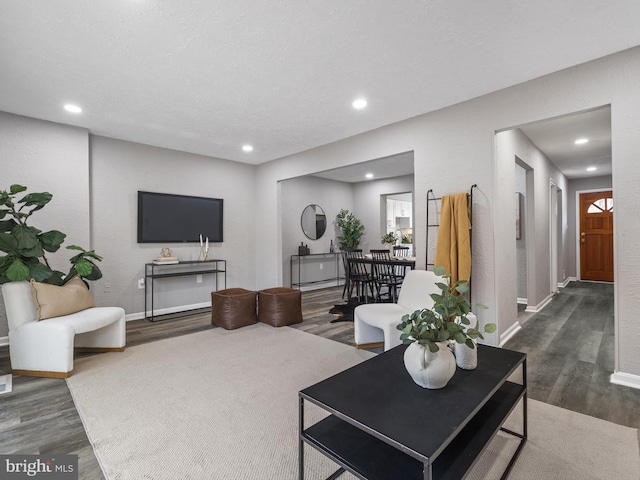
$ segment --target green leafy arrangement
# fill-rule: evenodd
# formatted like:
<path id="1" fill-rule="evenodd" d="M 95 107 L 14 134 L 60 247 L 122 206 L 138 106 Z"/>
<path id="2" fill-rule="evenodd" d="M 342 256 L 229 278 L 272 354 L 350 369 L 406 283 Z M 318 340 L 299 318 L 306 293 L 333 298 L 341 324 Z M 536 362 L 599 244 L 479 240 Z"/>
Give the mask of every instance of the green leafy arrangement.
<path id="1" fill-rule="evenodd" d="M 12 281 L 33 280 L 61 286 L 76 275 L 88 280 L 96 280 L 102 277 L 102 273 L 95 263 L 103 259 L 93 251 L 87 251 L 77 245 L 70 245 L 65 248 L 80 252 L 70 259 L 71 267 L 67 275 L 51 268 L 45 252 L 56 253 L 66 238 L 65 234 L 57 230 L 44 232 L 27 224 L 32 214 L 46 206 L 52 200 L 52 194 L 46 192 L 26 194 L 18 200 L 17 196 L 27 190 L 25 186 L 14 184 L 6 191 L 0 191 L 0 252 L 7 254 L 0 257 L 0 284 Z"/>
<path id="2" fill-rule="evenodd" d="M 381 237 L 381 243 L 384 244 L 395 244 L 397 238 L 395 234 L 396 233 L 390 232 L 385 235 Z"/>
<path id="3" fill-rule="evenodd" d="M 341 248 L 357 248 L 364 233 L 365 228 L 359 219 L 351 212 L 342 208 L 336 218 L 335 224 L 340 229 L 340 233 L 337 237 L 337 240 L 340 244 Z"/>
<path id="4" fill-rule="evenodd" d="M 461 280 L 450 286 L 442 282 L 435 283 L 443 293 L 430 295 L 434 302 L 433 306 L 429 309 L 417 310 L 410 314 L 404 315 L 397 329 L 402 331 L 400 338 L 406 346 L 415 342 L 427 346 L 431 352 L 437 352 L 439 348 L 436 342 L 454 341 L 460 344 L 465 344 L 470 348 L 475 348 L 474 339 L 484 339 L 482 333 L 493 333 L 496 329 L 496 325 L 491 323 L 485 325 L 483 330 L 478 329 L 478 322 L 473 328 L 467 316 L 471 311 L 471 307 L 463 294 L 469 291 L 467 281 Z M 445 268 L 436 266 L 433 273 L 447 280 L 451 275 L 445 275 Z"/>

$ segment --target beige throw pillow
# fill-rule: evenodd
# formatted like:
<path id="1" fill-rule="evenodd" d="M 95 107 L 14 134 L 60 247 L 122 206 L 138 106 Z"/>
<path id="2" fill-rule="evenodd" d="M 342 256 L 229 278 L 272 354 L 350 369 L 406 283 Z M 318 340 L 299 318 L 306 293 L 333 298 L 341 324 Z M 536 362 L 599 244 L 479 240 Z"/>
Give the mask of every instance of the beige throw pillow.
<path id="1" fill-rule="evenodd" d="M 37 313 L 37 320 L 44 320 L 50 318 L 62 316 L 74 313 L 95 306 L 94 301 L 87 287 L 79 277 L 75 276 L 63 286 L 58 286 L 41 283 L 31 280 L 31 286 L 34 303 Z"/>

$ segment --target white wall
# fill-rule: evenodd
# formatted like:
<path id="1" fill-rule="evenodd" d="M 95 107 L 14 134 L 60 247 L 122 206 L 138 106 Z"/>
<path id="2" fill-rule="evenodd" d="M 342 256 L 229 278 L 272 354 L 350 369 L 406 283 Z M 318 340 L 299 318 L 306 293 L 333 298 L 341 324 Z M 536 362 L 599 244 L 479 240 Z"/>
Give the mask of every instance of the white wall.
<path id="1" fill-rule="evenodd" d="M 515 262 L 504 262 L 502 248 L 513 240 L 513 225 L 510 215 L 502 215 L 513 203 L 513 182 L 506 190 L 499 188 L 501 179 L 494 156 L 496 132 L 532 122 L 612 104 L 613 174 L 616 208 L 615 240 L 616 244 L 616 284 L 615 307 L 617 340 L 616 367 L 618 371 L 640 376 L 640 351 L 635 347 L 640 340 L 640 324 L 637 320 L 640 299 L 635 293 L 640 286 L 640 257 L 637 253 L 637 244 L 640 237 L 640 222 L 634 221 L 640 208 L 637 186 L 640 176 L 640 164 L 637 160 L 640 149 L 640 94 L 640 47 L 559 72 L 466 102 L 259 166 L 257 180 L 259 199 L 257 228 L 265 240 L 257 244 L 257 286 L 267 286 L 277 283 L 281 274 L 279 254 L 277 181 L 314 172 L 320 167 L 329 169 L 407 151 L 414 151 L 416 241 L 417 253 L 424 250 L 424 218 L 426 191 L 435 188 L 439 195 L 468 190 L 472 183 L 478 184 L 474 197 L 473 278 L 473 302 L 481 302 L 490 308 L 478 312 L 481 322 L 496 321 L 502 333 L 512 316 L 513 296 L 503 288 L 510 282 L 515 285 Z M 505 295 L 509 298 L 507 310 L 501 308 Z M 513 157 L 508 167 L 513 177 Z"/>
<path id="2" fill-rule="evenodd" d="M 334 223 L 336 217 L 341 208 L 353 211 L 353 184 L 310 176 L 306 176 L 283 181 L 280 186 L 280 202 L 283 206 L 282 217 L 282 263 L 281 267 L 283 281 L 281 285 L 289 287 L 290 283 L 290 265 L 291 255 L 298 253 L 298 247 L 302 241 L 309 246 L 311 253 L 322 253 L 329 252 L 331 239 L 336 253 L 340 250 L 336 242 L 336 229 Z M 304 235 L 301 226 L 301 215 L 305 207 L 311 204 L 316 204 L 323 208 L 327 219 L 327 229 L 324 235 L 317 240 L 311 240 Z M 301 274 L 303 281 L 315 281 L 329 277 L 335 273 L 335 260 L 330 257 L 308 257 L 301 266 Z M 297 273 L 293 276 L 297 281 Z M 297 261 L 294 266 L 297 271 Z"/>
<path id="3" fill-rule="evenodd" d="M 0 190 L 8 190 L 11 184 L 21 184 L 28 187 L 27 193 L 49 191 L 53 196 L 52 201 L 43 209 L 33 214 L 28 224 L 45 231 L 53 229 L 59 230 L 67 235 L 62 249 L 55 253 L 47 253 L 51 266 L 66 273 L 70 267 L 69 260 L 75 253 L 64 248 L 66 246 L 76 244 L 88 249 L 90 247 L 88 134 L 87 130 L 0 112 L 0 149 L 1 175 Z M 0 302 L 0 338 L 9 334 L 4 309 L 4 302 Z"/>
<path id="4" fill-rule="evenodd" d="M 524 230 L 528 247 L 526 253 L 528 257 L 526 298 L 530 307 L 535 307 L 543 303 L 551 295 L 550 280 L 550 179 L 567 195 L 566 178 L 555 166 L 528 138 L 519 128 L 501 132 L 496 135 L 496 170 L 499 180 L 496 184 L 496 198 L 507 198 L 507 191 L 511 192 L 508 205 L 513 205 L 513 194 L 516 190 L 515 170 L 514 165 L 516 157 L 533 170 L 533 188 L 529 200 L 527 228 Z M 517 291 L 517 266 L 516 244 L 514 240 L 515 209 L 509 208 L 501 211 L 496 220 L 503 233 L 496 240 L 496 246 L 500 253 L 500 260 L 496 265 L 496 275 L 504 281 L 500 288 L 501 295 L 499 307 L 501 314 L 499 329 L 500 334 L 504 334 L 516 322 L 517 314 L 516 298 L 520 296 Z M 510 236 L 503 234 L 510 230 Z"/>
<path id="5" fill-rule="evenodd" d="M 382 201 L 381 196 L 388 194 L 407 192 L 412 192 L 414 188 L 414 175 L 408 175 L 399 177 L 361 182 L 354 184 L 354 212 L 365 226 L 365 230 L 360 247 L 366 252 L 372 249 L 381 249 L 386 247 L 381 244 L 381 238 L 386 232 L 386 204 Z"/>
<path id="6" fill-rule="evenodd" d="M 517 298 L 527 298 L 527 259 L 526 255 L 527 251 L 526 238 L 526 204 L 527 200 L 526 189 L 526 170 L 514 161 L 515 169 L 515 192 L 522 194 L 522 210 L 520 214 L 520 230 L 521 234 L 519 239 L 516 239 L 516 249 L 517 281 Z M 516 209 L 519 207 L 516 198 Z"/>
<path id="7" fill-rule="evenodd" d="M 587 190 L 607 190 L 612 188 L 612 176 L 600 176 L 580 179 L 572 179 L 568 181 L 567 209 L 568 217 L 567 233 L 566 270 L 568 277 L 579 277 L 578 267 L 576 254 L 577 244 L 579 240 L 578 236 L 576 232 L 579 213 L 576 212 L 576 192 Z M 614 221 L 617 221 L 617 213 L 614 203 Z"/>
<path id="8" fill-rule="evenodd" d="M 210 257 L 227 259 L 227 286 L 253 289 L 254 285 L 255 251 L 254 246 L 256 239 L 254 206 L 256 202 L 254 191 L 254 166 L 97 136 L 91 136 L 91 183 L 92 215 L 91 228 L 94 247 L 104 257 L 103 268 L 104 278 L 98 282 L 94 294 L 98 303 L 123 306 L 129 315 L 142 312 L 144 308 L 144 290 L 137 289 L 137 279 L 144 276 L 144 264 L 159 256 L 161 248 L 169 247 L 180 260 L 197 260 L 199 253 L 199 244 L 137 244 L 137 190 L 220 198 L 224 199 L 224 242 L 210 244 Z M 214 276 L 205 275 L 201 284 L 196 284 L 196 277 L 173 278 L 156 281 L 155 308 L 160 309 L 210 302 L 210 293 L 214 288 Z M 110 283 L 110 293 L 105 292 L 104 283 Z"/>

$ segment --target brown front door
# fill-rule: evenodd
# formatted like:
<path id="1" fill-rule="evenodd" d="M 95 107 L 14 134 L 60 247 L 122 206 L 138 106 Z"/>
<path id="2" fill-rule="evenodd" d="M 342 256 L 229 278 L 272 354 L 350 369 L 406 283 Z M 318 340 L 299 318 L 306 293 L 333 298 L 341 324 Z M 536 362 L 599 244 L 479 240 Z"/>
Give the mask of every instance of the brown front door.
<path id="1" fill-rule="evenodd" d="M 613 200 L 611 191 L 596 192 L 580 194 L 580 267 L 582 280 L 613 281 Z"/>

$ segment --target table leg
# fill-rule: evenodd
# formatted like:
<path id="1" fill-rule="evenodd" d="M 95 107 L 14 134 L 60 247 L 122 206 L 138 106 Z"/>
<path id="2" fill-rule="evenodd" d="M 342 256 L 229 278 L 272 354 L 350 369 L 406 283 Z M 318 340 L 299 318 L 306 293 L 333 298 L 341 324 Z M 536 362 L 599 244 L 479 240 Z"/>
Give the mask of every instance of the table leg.
<path id="1" fill-rule="evenodd" d="M 304 443 L 302 439 L 302 435 L 304 427 L 304 400 L 301 396 L 299 399 L 299 457 L 298 461 L 299 465 L 299 480 L 304 480 Z"/>

